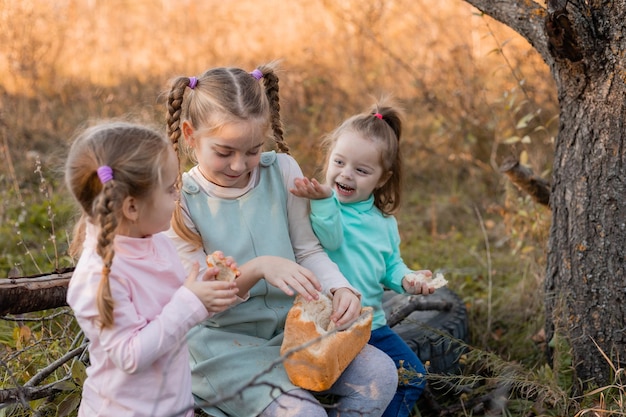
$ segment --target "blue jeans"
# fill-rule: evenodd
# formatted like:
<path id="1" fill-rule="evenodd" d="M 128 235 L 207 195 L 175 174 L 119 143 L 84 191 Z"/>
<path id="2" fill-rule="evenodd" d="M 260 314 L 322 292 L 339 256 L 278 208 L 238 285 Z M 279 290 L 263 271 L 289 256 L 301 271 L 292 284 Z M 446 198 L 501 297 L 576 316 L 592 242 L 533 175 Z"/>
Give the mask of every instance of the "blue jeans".
<path id="1" fill-rule="evenodd" d="M 403 368 L 409 372 L 400 372 L 397 390 L 395 396 L 384 412 L 383 417 L 408 417 L 417 401 L 421 395 L 426 385 L 426 371 L 424 366 L 413 350 L 388 326 L 385 326 L 372 331 L 369 343 L 386 353 L 392 358 L 398 369 Z"/>

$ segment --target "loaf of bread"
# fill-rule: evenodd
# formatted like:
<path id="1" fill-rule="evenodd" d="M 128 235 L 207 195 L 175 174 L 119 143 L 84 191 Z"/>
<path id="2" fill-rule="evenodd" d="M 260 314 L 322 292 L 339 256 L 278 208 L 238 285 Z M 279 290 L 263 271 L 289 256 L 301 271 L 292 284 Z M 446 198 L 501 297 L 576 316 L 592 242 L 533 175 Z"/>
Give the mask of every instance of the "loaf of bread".
<path id="1" fill-rule="evenodd" d="M 236 268 L 227 266 L 225 262 L 225 258 L 221 252 L 216 251 L 206 257 L 206 263 L 209 268 L 217 267 L 219 268 L 219 272 L 216 279 L 220 281 L 226 281 L 230 282 L 235 280 L 236 277 L 240 275 L 240 271 Z"/>
<path id="2" fill-rule="evenodd" d="M 370 338 L 373 309 L 369 307 L 364 307 L 361 312 L 361 316 L 346 328 L 341 330 L 336 329 L 335 324 L 329 319 L 332 312 L 332 300 L 327 296 L 320 293 L 320 299 L 308 302 L 298 294 L 288 314 L 285 325 L 284 338 L 281 348 L 281 355 L 286 355 L 284 366 L 291 382 L 302 388 L 313 391 L 322 391 L 330 388 L 365 345 Z"/>

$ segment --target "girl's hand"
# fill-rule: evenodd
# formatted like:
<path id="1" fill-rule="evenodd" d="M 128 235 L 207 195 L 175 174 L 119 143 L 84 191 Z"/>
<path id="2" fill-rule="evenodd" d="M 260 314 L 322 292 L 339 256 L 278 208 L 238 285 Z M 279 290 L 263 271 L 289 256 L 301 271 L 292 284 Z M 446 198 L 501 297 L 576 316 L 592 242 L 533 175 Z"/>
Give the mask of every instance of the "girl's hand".
<path id="1" fill-rule="evenodd" d="M 315 200 L 320 199 L 328 198 L 332 196 L 332 190 L 330 186 L 320 184 L 316 179 L 300 178 L 296 178 L 294 181 L 294 188 L 289 189 L 291 193 L 298 197 L 306 198 Z"/>
<path id="2" fill-rule="evenodd" d="M 432 272 L 429 270 L 422 270 L 411 273 L 404 276 L 402 280 L 402 285 L 405 291 L 410 294 L 422 294 L 426 295 L 431 294 L 435 291 L 435 288 L 422 278 L 420 275 L 424 275 L 429 278 L 432 277 Z"/>
<path id="3" fill-rule="evenodd" d="M 340 288 L 334 291 L 332 300 L 333 304 L 333 312 L 330 317 L 330 318 L 338 327 L 351 322 L 358 318 L 361 312 L 361 303 L 359 297 L 347 288 Z"/>
<path id="4" fill-rule="evenodd" d="M 238 266 L 236 262 L 232 256 L 225 256 L 222 251 L 217 250 L 210 254 L 210 256 L 217 260 L 230 269 L 235 273 L 235 276 L 239 276 L 240 272 Z M 209 269 L 213 269 L 210 266 Z M 206 278 L 206 273 L 205 276 Z"/>
<path id="5" fill-rule="evenodd" d="M 215 278 L 219 270 L 217 267 L 207 269 L 201 281 L 197 280 L 199 268 L 198 262 L 193 264 L 192 269 L 185 282 L 184 286 L 194 293 L 203 304 L 209 313 L 217 313 L 225 310 L 237 300 L 237 296 L 238 290 L 235 282 L 216 281 Z"/>
<path id="6" fill-rule="evenodd" d="M 259 279 L 264 278 L 268 283 L 281 290 L 287 295 L 292 296 L 296 293 L 300 294 L 308 301 L 319 298 L 318 294 L 321 289 L 321 285 L 313 273 L 309 270 L 290 260 L 281 257 L 273 256 L 260 256 L 249 261 L 240 268 L 241 274 L 237 280 L 240 291 L 248 291 Z"/>

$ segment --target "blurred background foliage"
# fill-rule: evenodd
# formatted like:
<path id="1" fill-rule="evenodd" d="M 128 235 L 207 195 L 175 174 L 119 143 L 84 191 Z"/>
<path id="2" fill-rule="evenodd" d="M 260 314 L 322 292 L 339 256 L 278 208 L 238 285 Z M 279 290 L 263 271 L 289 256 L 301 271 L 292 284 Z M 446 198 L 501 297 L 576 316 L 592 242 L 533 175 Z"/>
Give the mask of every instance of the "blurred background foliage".
<path id="1" fill-rule="evenodd" d="M 138 121 L 165 129 L 165 94 L 170 79 L 179 75 L 196 75 L 214 66 L 236 66 L 251 70 L 262 63 L 280 60 L 281 108 L 286 130 L 286 139 L 306 175 L 317 174 L 319 137 L 350 115 L 368 109 L 379 96 L 392 95 L 407 111 L 401 145 L 406 165 L 404 202 L 397 216 L 401 231 L 403 256 L 410 267 L 443 271 L 468 308 L 473 345 L 531 367 L 543 366 L 543 280 L 550 211 L 519 192 L 498 170 L 505 157 L 514 156 L 542 177 L 550 179 L 554 140 L 558 127 L 558 105 L 550 70 L 523 38 L 461 1 L 415 0 L 303 0 L 288 2 L 280 0 L 197 1 L 183 0 L 29 0 L 0 2 L 0 277 L 48 273 L 73 264 L 66 254 L 76 213 L 62 182 L 62 167 L 66 150 L 77 129 L 95 120 L 114 118 Z M 23 340 L 24 333 L 13 331 L 27 324 L 2 324 L 0 337 L 11 341 L 2 347 L 15 361 L 16 340 Z M 34 332 L 29 332 L 26 342 L 39 343 Z M 34 355 L 29 359 L 41 366 L 46 361 Z M 29 378 L 18 373 L 13 376 L 20 382 Z"/>
<path id="2" fill-rule="evenodd" d="M 251 69 L 262 63 L 280 59 L 282 111 L 289 142 L 306 175 L 315 175 L 318 138 L 352 113 L 365 111 L 378 96 L 393 95 L 407 111 L 402 147 L 407 165 L 404 212 L 411 223 L 421 223 L 406 239 L 418 236 L 429 241 L 478 224 L 473 207 L 494 215 L 495 234 L 505 232 L 502 216 L 506 207 L 508 185 L 497 169 L 504 156 L 519 156 L 538 173 L 549 177 L 558 110 L 552 80 L 545 64 L 520 37 L 459 1 L 341 1 L 302 0 L 297 2 L 150 0 L 128 1 L 66 0 L 51 2 L 31 0 L 17 2 L 0 1 L 0 125 L 2 140 L 2 236 L 13 236 L 13 241 L 2 239 L 0 277 L 17 264 L 27 274 L 50 269 L 51 252 L 39 260 L 41 245 L 50 240 L 52 225 L 47 216 L 52 208 L 59 255 L 64 251 L 72 217 L 61 181 L 63 156 L 76 129 L 93 120 L 111 118 L 132 119 L 162 127 L 164 123 L 164 96 L 170 79 L 178 75 L 195 75 L 212 66 L 237 66 Z M 428 260 L 432 268 L 452 268 L 445 260 Z M 28 252 L 38 261 L 19 262 L 19 257 Z M 459 222 L 460 215 L 468 216 L 473 221 Z M 499 237 L 508 240 L 513 236 L 506 233 Z"/>

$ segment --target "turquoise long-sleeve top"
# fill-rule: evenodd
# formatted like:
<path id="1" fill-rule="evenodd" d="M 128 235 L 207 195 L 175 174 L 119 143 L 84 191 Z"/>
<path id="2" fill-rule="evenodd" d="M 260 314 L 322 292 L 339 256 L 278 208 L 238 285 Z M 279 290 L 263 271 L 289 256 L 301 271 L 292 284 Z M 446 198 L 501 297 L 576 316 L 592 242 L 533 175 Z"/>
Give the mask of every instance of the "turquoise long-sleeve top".
<path id="1" fill-rule="evenodd" d="M 329 199 L 311 200 L 311 210 L 310 217 L 313 229 L 329 257 L 336 263 L 343 274 L 362 295 L 362 305 L 374 307 L 372 330 L 378 329 L 386 324 L 386 319 L 382 304 L 384 286 L 398 293 L 403 293 L 402 280 L 405 275 L 412 272 L 404 262 L 400 253 L 400 239 L 397 222 L 394 216 L 385 216 L 374 204 L 373 195 L 365 201 L 344 204 L 339 202 L 334 193 Z"/>

